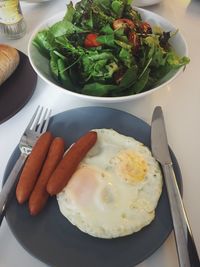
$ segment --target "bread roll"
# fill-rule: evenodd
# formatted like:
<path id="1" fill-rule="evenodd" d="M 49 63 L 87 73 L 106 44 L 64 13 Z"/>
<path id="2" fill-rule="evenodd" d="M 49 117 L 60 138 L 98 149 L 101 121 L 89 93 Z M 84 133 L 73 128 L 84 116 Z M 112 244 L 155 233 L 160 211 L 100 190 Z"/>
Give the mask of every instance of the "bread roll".
<path id="1" fill-rule="evenodd" d="M 0 85 L 9 78 L 12 73 L 14 72 L 17 67 L 19 63 L 20 59 L 18 51 L 14 48 L 4 44 L 0 44 Z"/>

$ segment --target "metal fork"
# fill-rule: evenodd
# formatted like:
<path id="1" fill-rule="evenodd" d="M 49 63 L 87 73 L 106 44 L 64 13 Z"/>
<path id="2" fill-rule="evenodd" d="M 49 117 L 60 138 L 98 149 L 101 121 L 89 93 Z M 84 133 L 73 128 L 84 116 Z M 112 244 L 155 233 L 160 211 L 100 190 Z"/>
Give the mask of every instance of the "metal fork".
<path id="1" fill-rule="evenodd" d="M 42 133 L 46 132 L 48 126 L 51 113 L 51 109 L 45 109 L 42 107 L 38 106 L 30 121 L 21 138 L 19 143 L 20 155 L 9 175 L 0 193 L 0 226 L 1 224 L 5 214 L 7 204 L 11 196 L 16 184 L 18 175 L 25 161 L 31 152 L 34 145 Z"/>

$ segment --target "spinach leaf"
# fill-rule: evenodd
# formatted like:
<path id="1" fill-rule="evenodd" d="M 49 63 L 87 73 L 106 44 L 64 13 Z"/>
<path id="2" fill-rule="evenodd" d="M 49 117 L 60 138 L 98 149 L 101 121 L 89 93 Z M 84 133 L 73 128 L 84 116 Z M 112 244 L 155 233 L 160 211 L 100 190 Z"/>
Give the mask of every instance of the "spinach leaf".
<path id="1" fill-rule="evenodd" d="M 60 58 L 57 61 L 58 68 L 59 74 L 59 79 L 63 86 L 69 90 L 74 91 L 76 91 L 76 88 L 73 83 L 72 83 L 68 73 L 65 69 L 66 69 L 66 65 L 64 61 Z"/>
<path id="2" fill-rule="evenodd" d="M 124 75 L 122 80 L 121 81 L 119 85 L 120 88 L 126 88 L 130 87 L 133 83 L 135 83 L 137 79 L 138 69 L 137 65 L 134 65 L 132 68 L 128 69 Z"/>
<path id="3" fill-rule="evenodd" d="M 113 12 L 116 14 L 117 18 L 120 18 L 122 15 L 124 8 L 124 2 L 121 0 L 115 0 L 113 1 L 112 2 L 111 7 Z"/>
<path id="4" fill-rule="evenodd" d="M 115 41 L 114 34 L 109 34 L 105 35 L 102 35 L 97 37 L 97 41 L 105 45 L 109 46 L 114 47 L 116 46 Z"/>
<path id="5" fill-rule="evenodd" d="M 93 22 L 93 14 L 91 10 L 89 13 L 88 11 L 88 17 L 89 18 L 85 19 L 85 23 L 84 24 L 86 27 L 87 28 L 91 30 L 92 32 L 93 28 L 93 25 L 94 27 Z"/>
<path id="6" fill-rule="evenodd" d="M 110 35 L 108 34 L 113 34 L 114 32 L 110 25 L 111 24 L 107 24 L 101 28 L 100 31 L 102 33 L 107 34 Z"/>
<path id="7" fill-rule="evenodd" d="M 157 70 L 157 75 L 154 75 L 153 83 L 151 84 L 150 84 L 149 88 L 153 86 L 158 86 L 170 79 L 177 71 L 179 69 L 171 69 L 168 65 L 168 68 L 166 65 L 165 67 L 159 68 L 158 72 Z"/>
<path id="8" fill-rule="evenodd" d="M 76 56 L 80 56 L 84 54 L 85 54 L 85 49 L 81 47 L 77 46 L 78 47 L 74 47 L 67 38 L 66 36 L 62 36 L 55 38 L 55 43 L 59 44 L 63 50 L 64 48 L 68 53 L 73 55 Z"/>
<path id="9" fill-rule="evenodd" d="M 57 64 L 58 58 L 56 54 L 55 56 L 55 54 L 52 50 L 50 53 L 50 70 L 52 75 L 54 79 L 58 81 L 59 77 L 58 62 Z"/>
<path id="10" fill-rule="evenodd" d="M 49 30 L 50 30 L 50 32 L 54 35 L 52 36 L 57 37 L 65 35 L 70 35 L 74 33 L 79 33 L 86 32 L 86 31 L 72 24 L 70 21 L 66 20 L 61 20 L 63 21 L 60 21 L 56 23 L 52 26 L 51 26 Z"/>
<path id="11" fill-rule="evenodd" d="M 159 41 L 158 36 L 155 35 L 149 36 L 146 38 L 145 37 L 144 43 L 149 47 L 149 51 L 147 55 L 147 59 L 149 63 L 149 59 L 151 59 L 151 66 L 157 67 L 157 68 L 161 66 L 165 65 L 166 61 L 166 54 L 167 54 L 165 50 L 159 45 Z"/>
<path id="12" fill-rule="evenodd" d="M 73 4 L 70 0 L 70 2 L 67 6 L 67 11 L 63 19 L 65 21 L 66 20 L 70 22 L 73 22 L 73 18 L 76 11 L 73 6 Z"/>
<path id="13" fill-rule="evenodd" d="M 142 92 L 146 85 L 148 81 L 149 77 L 150 70 L 148 67 L 146 70 L 140 78 L 141 79 L 139 79 L 133 84 L 132 89 L 132 95 L 133 93 L 137 94 L 141 92 Z"/>
<path id="14" fill-rule="evenodd" d="M 45 29 L 45 30 L 38 32 L 36 36 L 33 41 L 33 45 L 35 45 L 38 49 L 44 56 L 49 57 L 50 55 L 50 51 L 52 51 L 55 47 L 56 46 L 55 42 L 54 37 L 48 29 Z"/>
<path id="15" fill-rule="evenodd" d="M 68 70 L 68 74 L 71 81 L 76 89 L 74 90 L 77 92 L 81 93 L 81 92 L 84 82 L 82 79 L 79 69 L 76 65 L 74 66 L 73 66 Z"/>
<path id="16" fill-rule="evenodd" d="M 116 85 L 109 84 L 93 83 L 89 83 L 91 84 L 87 84 L 83 87 L 82 92 L 84 94 L 95 96 L 99 96 L 103 97 L 104 96 L 108 96 L 113 90 L 117 90 L 118 88 L 118 86 Z"/>

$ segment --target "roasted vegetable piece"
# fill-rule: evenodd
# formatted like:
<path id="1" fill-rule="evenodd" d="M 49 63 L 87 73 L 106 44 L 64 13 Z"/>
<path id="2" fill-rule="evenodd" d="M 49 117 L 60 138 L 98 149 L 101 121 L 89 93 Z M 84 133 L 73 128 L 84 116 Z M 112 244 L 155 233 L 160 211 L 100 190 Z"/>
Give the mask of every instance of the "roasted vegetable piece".
<path id="1" fill-rule="evenodd" d="M 113 29 L 117 30 L 118 29 L 123 28 L 127 28 L 127 27 L 131 29 L 134 29 L 135 27 L 135 25 L 133 21 L 129 19 L 124 18 L 122 19 L 118 19 L 113 22 Z"/>

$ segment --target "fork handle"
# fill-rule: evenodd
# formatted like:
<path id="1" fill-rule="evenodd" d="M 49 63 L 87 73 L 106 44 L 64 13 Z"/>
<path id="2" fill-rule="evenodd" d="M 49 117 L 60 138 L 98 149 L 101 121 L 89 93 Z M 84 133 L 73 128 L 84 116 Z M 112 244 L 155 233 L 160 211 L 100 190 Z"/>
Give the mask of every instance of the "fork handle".
<path id="1" fill-rule="evenodd" d="M 18 175 L 25 161 L 28 156 L 27 154 L 21 153 L 18 159 L 12 169 L 2 189 L 0 193 L 0 226 L 1 224 L 5 214 L 6 206 L 11 195 L 15 187 Z"/>

